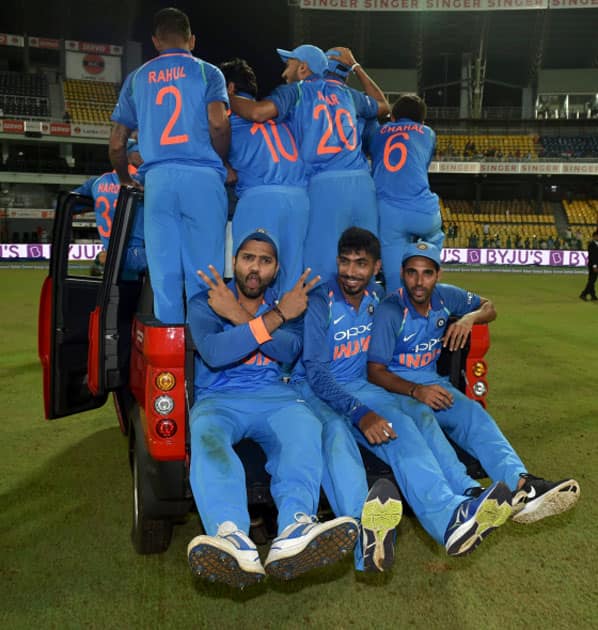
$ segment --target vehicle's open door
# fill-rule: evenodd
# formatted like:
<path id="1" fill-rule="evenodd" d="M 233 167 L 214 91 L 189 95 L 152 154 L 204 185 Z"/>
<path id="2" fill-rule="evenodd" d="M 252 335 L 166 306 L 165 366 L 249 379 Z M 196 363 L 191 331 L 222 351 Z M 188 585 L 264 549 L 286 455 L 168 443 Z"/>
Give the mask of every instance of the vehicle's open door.
<path id="1" fill-rule="evenodd" d="M 81 226 L 87 227 L 94 222 L 93 198 L 71 193 L 60 196 L 55 216 L 49 274 L 44 283 L 41 292 L 38 325 L 38 351 L 43 370 L 44 404 L 46 418 L 53 419 L 102 406 L 106 399 L 105 395 L 96 396 L 89 389 L 87 379 L 88 335 L 89 316 L 95 307 L 102 281 L 101 277 L 92 275 L 93 262 L 87 259 L 94 256 L 97 245 L 81 243 L 76 245 L 74 235 Z M 77 259 L 69 260 L 70 249 Z"/>
<path id="2" fill-rule="evenodd" d="M 96 395 L 102 395 L 120 388 L 128 383 L 131 342 L 132 320 L 138 306 L 144 273 L 128 271 L 125 263 L 127 256 L 129 237 L 137 212 L 142 212 L 142 193 L 132 188 L 121 187 L 115 211 L 102 284 L 98 296 L 95 308 L 90 318 L 89 329 L 89 338 L 90 342 L 88 360 L 89 389 Z"/>

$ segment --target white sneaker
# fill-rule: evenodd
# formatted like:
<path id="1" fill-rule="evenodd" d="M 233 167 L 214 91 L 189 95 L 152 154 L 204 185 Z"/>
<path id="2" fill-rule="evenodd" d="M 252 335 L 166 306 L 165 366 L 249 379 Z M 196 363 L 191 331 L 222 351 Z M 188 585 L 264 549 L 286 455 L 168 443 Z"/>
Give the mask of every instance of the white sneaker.
<path id="1" fill-rule="evenodd" d="M 290 580 L 310 570 L 332 564 L 341 559 L 353 550 L 358 534 L 358 524 L 354 519 L 347 517 L 338 518 L 322 523 L 318 523 L 316 518 L 298 512 L 295 516 L 295 522 L 286 527 L 278 537 L 274 539 L 265 563 L 265 568 L 268 574 L 279 579 Z"/>
<path id="2" fill-rule="evenodd" d="M 264 578 L 265 572 L 259 558 L 258 550 L 252 540 L 231 521 L 226 521 L 219 526 L 216 536 L 200 535 L 191 540 L 187 549 L 188 560 L 193 573 L 212 582 L 220 582 L 242 589 L 247 586 L 257 583 Z"/>

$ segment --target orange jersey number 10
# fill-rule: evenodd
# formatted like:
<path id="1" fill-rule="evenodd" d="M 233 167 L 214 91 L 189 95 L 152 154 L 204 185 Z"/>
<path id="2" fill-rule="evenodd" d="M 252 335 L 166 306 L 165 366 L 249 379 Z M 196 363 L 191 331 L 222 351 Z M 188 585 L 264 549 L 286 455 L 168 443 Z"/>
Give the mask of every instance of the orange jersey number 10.
<path id="1" fill-rule="evenodd" d="M 404 165 L 407 158 L 407 147 L 404 143 L 397 140 L 400 137 L 406 140 L 410 139 L 408 133 L 404 132 L 398 132 L 388 137 L 385 144 L 383 156 L 383 162 L 386 169 L 390 172 L 398 172 Z M 393 164 L 390 159 L 391 155 L 394 151 L 399 151 L 398 161 Z"/>
<path id="2" fill-rule="evenodd" d="M 343 146 L 327 144 L 333 133 L 333 121 L 332 116 L 328 108 L 325 104 L 319 104 L 314 108 L 313 117 L 316 121 L 322 113 L 324 116 L 326 127 L 318 145 L 317 150 L 317 155 L 330 154 L 335 154 L 341 152 L 344 146 L 348 151 L 353 151 L 357 145 L 357 132 L 350 112 L 344 108 L 340 108 L 336 110 L 334 118 L 334 125 L 338 136 Z M 347 136 L 343 127 L 343 118 L 346 118 L 350 131 L 351 141 Z"/>
<path id="3" fill-rule="evenodd" d="M 182 101 L 180 92 L 177 87 L 170 85 L 160 89 L 156 97 L 156 105 L 162 105 L 165 95 L 170 94 L 174 96 L 175 100 L 175 105 L 174 110 L 163 131 L 160 138 L 160 145 L 168 145 L 186 143 L 189 139 L 187 134 L 171 135 L 170 134 L 180 115 L 182 107 Z"/>
<path id="4" fill-rule="evenodd" d="M 290 162 L 295 162 L 298 157 L 298 151 L 293 137 L 288 128 L 284 123 L 282 126 L 286 131 L 291 143 L 291 153 L 287 152 L 281 140 L 277 125 L 273 121 L 269 120 L 265 124 L 259 123 L 254 123 L 250 131 L 253 136 L 259 131 L 263 136 L 274 163 L 280 162 L 280 155 Z M 273 136 L 274 142 L 272 140 Z"/>

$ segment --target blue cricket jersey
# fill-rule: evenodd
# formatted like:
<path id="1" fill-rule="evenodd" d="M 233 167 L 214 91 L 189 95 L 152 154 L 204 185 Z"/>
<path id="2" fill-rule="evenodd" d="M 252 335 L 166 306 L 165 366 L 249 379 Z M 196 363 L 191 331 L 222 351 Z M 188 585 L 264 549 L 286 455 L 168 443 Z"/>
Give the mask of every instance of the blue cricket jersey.
<path id="1" fill-rule="evenodd" d="M 367 353 L 370 341 L 374 313 L 378 306 L 383 292 L 383 288 L 371 281 L 357 310 L 346 301 L 335 276 L 326 284 L 318 286 L 309 296 L 309 305 L 305 315 L 304 330 L 304 345 L 302 359 L 295 367 L 292 380 L 294 382 L 306 379 L 315 394 L 338 413 L 347 417 L 356 424 L 370 410 L 341 386 L 359 379 L 365 380 L 367 368 Z"/>
<path id="2" fill-rule="evenodd" d="M 247 189 L 263 185 L 278 185 L 306 187 L 307 183 L 305 166 L 288 123 L 277 123 L 272 120 L 261 123 L 253 123 L 233 114 L 230 117 L 232 133 L 230 151 L 228 159 L 238 176 L 236 191 L 240 198 Z M 238 96 L 251 97 L 240 92 Z"/>
<path id="3" fill-rule="evenodd" d="M 358 116 L 367 119 L 376 118 L 378 111 L 378 103 L 372 98 L 347 86 L 342 82 L 332 79 L 321 79 L 317 77 L 310 77 L 304 81 L 280 86 L 267 98 L 276 104 L 278 111 L 277 121 L 288 121 L 297 141 L 300 153 L 306 165 L 308 177 L 323 171 L 340 170 L 360 170 L 369 168 L 362 152 L 362 142 L 358 127 Z"/>
<path id="4" fill-rule="evenodd" d="M 115 171 L 110 171 L 98 177 L 92 177 L 72 192 L 93 197 L 97 229 L 104 249 L 107 250 L 110 236 L 111 236 L 114 214 L 120 190 L 120 181 Z M 128 249 L 144 247 L 144 229 L 143 208 L 140 204 L 136 210 L 135 216 L 127 244 Z M 141 260 L 131 256 L 128 260 L 130 270 L 140 271 L 146 268 L 144 255 Z M 129 173 L 134 179 L 138 179 L 136 168 L 129 164 Z"/>
<path id="5" fill-rule="evenodd" d="M 426 318 L 416 311 L 403 286 L 390 295 L 382 302 L 375 316 L 368 356 L 368 361 L 385 365 L 390 371 L 404 379 L 417 383 L 426 384 L 437 382 L 439 378 L 436 367 L 437 360 L 442 350 L 442 341 L 450 316 L 460 317 L 479 308 L 481 303 L 480 296 L 449 284 L 437 284 L 431 296 L 430 310 Z"/>
<path id="6" fill-rule="evenodd" d="M 430 214 L 439 212 L 438 196 L 430 190 L 428 175 L 428 170 L 434 151 L 436 140 L 435 132 L 428 126 L 405 119 L 373 127 L 368 130 L 367 146 L 372 159 L 372 175 L 375 182 L 378 197 L 400 208 L 400 209 Z"/>
<path id="7" fill-rule="evenodd" d="M 219 69 L 181 49 L 168 49 L 149 61 L 127 76 L 123 85 L 111 119 L 133 130 L 138 128 L 140 150 L 146 170 L 162 162 L 187 164 L 214 168 L 225 178 L 226 172 L 221 160 L 212 145 L 209 132 L 207 105 L 212 102 L 222 102 L 229 106 L 224 77 Z"/>
<path id="8" fill-rule="evenodd" d="M 196 396 L 223 391 L 252 391 L 281 380 L 281 363 L 293 363 L 301 351 L 303 323 L 302 317 L 289 321 L 269 335 L 260 319 L 275 304 L 276 296 L 272 289 L 267 289 L 264 300 L 257 313 L 255 319 L 248 323 L 237 326 L 216 314 L 208 304 L 208 289 L 196 295 L 188 303 L 187 319 L 197 352 L 195 360 L 195 388 Z M 234 279 L 227 286 L 238 296 Z"/>

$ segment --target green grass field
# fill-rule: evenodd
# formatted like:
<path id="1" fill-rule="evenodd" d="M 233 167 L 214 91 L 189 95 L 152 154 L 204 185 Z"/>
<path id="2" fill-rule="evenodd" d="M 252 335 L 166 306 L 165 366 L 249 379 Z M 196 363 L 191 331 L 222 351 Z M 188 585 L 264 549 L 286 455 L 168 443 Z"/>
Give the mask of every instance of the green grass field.
<path id="1" fill-rule="evenodd" d="M 94 412 L 50 422 L 43 420 L 41 373 L 37 357 L 37 302 L 44 271 L 0 269 L 2 291 L 0 368 L 3 418 L 0 433 L 0 628 L 288 628 L 383 629 L 412 627 L 429 629 L 598 628 L 598 533 L 598 480 L 598 413 L 596 380 L 598 304 L 582 303 L 577 296 L 584 282 L 583 276 L 542 274 L 450 273 L 444 278 L 494 299 L 500 317 L 491 326 L 489 409 L 533 473 L 553 479 L 572 475 L 582 484 L 581 500 L 572 512 L 532 525 L 506 524 L 469 557 L 452 559 L 425 533 L 413 517 L 404 518 L 399 528 L 395 570 L 384 576 L 355 575 L 350 561 L 288 584 L 269 583 L 241 593 L 200 582 L 188 570 L 185 554 L 187 541 L 197 533 L 196 514 L 176 529 L 170 549 L 160 556 L 136 556 L 130 543 L 131 485 L 125 439 L 121 436 L 111 402 Z"/>

